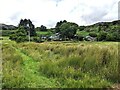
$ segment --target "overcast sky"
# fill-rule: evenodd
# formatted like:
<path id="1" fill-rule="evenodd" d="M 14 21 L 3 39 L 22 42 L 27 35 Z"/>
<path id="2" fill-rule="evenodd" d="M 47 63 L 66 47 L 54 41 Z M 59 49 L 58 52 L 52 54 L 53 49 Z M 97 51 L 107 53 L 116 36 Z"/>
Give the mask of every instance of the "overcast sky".
<path id="1" fill-rule="evenodd" d="M 119 0 L 0 0 L 0 23 L 18 25 L 20 19 L 25 19 L 23 18 L 31 19 L 31 20 L 35 26 L 45 25 L 46 26 L 49 28 L 52 27 L 54 27 L 58 21 L 62 20 L 66 20 L 68 21 L 77 23 L 79 25 L 87 25 L 92 24 L 98 22 L 118 20 L 118 4 Z"/>

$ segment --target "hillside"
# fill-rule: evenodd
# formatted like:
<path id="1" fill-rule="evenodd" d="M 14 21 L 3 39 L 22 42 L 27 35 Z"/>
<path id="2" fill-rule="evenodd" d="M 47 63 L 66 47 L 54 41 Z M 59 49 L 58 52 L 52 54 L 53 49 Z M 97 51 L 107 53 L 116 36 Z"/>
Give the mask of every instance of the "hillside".
<path id="1" fill-rule="evenodd" d="M 12 25 L 8 25 L 0 23 L 0 30 L 13 30 L 17 28 L 16 26 Z"/>
<path id="2" fill-rule="evenodd" d="M 80 30 L 82 31 L 83 30 L 87 32 L 97 32 L 104 31 L 112 33 L 112 32 L 116 32 L 120 31 L 120 20 L 114 20 L 116 21 L 108 22 L 99 22 L 92 25 L 86 26 L 80 26 Z"/>
<path id="3" fill-rule="evenodd" d="M 93 36 L 97 37 L 97 41 L 120 41 L 120 36 L 119 38 L 120 34 L 120 20 L 115 20 L 117 21 L 107 22 L 100 22 L 92 25 L 86 26 L 80 26 L 78 33 L 79 36 L 84 36 L 82 37 L 89 36 L 95 37 Z"/>

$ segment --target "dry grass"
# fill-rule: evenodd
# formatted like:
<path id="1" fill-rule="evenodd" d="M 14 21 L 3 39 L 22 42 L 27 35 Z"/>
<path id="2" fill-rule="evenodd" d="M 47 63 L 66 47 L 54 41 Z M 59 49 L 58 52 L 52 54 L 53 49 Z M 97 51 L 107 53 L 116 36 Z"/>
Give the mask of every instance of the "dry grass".
<path id="1" fill-rule="evenodd" d="M 119 80 L 118 73 L 118 43 L 116 42 L 76 42 L 78 43 L 72 42 L 46 42 L 42 43 L 24 43 L 16 44 L 15 47 L 17 48 L 23 53 L 29 57 L 33 59 L 33 61 L 38 63 L 39 65 L 38 71 L 40 75 L 42 75 L 45 77 L 55 80 L 57 83 L 57 87 L 78 88 L 78 87 L 85 88 L 89 87 L 90 88 L 94 87 L 95 88 L 102 87 L 106 87 L 110 86 L 115 83 Z M 5 55 L 6 60 L 7 62 L 7 57 L 9 57 L 13 56 L 9 54 L 8 56 Z M 16 61 L 15 59 L 13 60 L 11 58 L 11 61 Z M 9 49 L 8 53 L 10 51 Z M 14 53 L 13 50 L 12 53 Z"/>

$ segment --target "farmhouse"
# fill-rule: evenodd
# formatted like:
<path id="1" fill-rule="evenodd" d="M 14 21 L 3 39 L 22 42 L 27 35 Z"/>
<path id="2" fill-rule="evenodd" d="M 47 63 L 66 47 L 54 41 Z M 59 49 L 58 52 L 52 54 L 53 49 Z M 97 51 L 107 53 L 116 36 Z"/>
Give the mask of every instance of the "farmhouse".
<path id="1" fill-rule="evenodd" d="M 60 38 L 60 34 L 58 33 L 56 33 L 49 37 L 50 40 L 54 40 L 54 41 L 58 40 L 62 40 Z"/>

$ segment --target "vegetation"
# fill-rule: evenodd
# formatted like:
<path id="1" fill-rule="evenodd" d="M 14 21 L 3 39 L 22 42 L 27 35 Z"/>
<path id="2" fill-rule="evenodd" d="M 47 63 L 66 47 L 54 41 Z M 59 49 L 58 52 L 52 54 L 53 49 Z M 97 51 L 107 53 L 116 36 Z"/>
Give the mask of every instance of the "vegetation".
<path id="1" fill-rule="evenodd" d="M 0 31 L 1 34 L 2 32 L 2 36 L 10 36 L 8 35 L 13 36 L 11 35 L 16 36 L 12 34 L 16 34 L 15 32 L 21 27 L 26 31 L 27 35 L 31 34 L 30 35 L 30 36 L 39 38 L 39 39 L 43 37 L 46 38 L 45 41 L 51 39 L 49 38 L 53 35 L 54 37 L 57 32 L 60 35 L 56 37 L 60 38 L 58 39 L 61 40 L 69 40 L 84 41 L 82 40 L 91 41 L 85 38 L 89 36 L 95 39 L 92 40 L 91 38 L 92 41 L 120 41 L 120 25 L 119 27 L 120 22 L 119 20 L 111 22 L 102 22 L 98 23 L 88 26 L 79 26 L 76 24 L 72 22 L 68 22 L 65 20 L 58 22 L 56 24 L 55 28 L 53 28 L 47 29 L 47 27 L 43 25 L 40 26 L 35 28 L 30 19 L 26 20 L 28 19 L 21 19 L 21 20 L 17 28 L 19 28 L 16 30 L 6 30 Z M 24 41 L 23 39 L 21 42 Z M 54 38 L 53 40 L 55 40 Z"/>
<path id="2" fill-rule="evenodd" d="M 41 26 L 36 28 L 37 31 L 47 31 L 48 30 L 46 26 L 42 25 Z"/>
<path id="3" fill-rule="evenodd" d="M 8 25 L 0 23 L 0 29 L 5 30 L 13 30 L 17 29 L 17 27 L 13 25 Z"/>
<path id="4" fill-rule="evenodd" d="M 120 28 L 119 23 L 120 25 L 120 20 L 115 20 L 117 21 L 109 22 L 103 22 L 97 23 L 93 25 L 87 26 L 80 26 L 79 31 L 80 29 L 79 33 L 83 34 L 81 33 L 84 32 L 87 34 L 88 33 L 93 33 L 97 35 L 97 40 L 100 41 L 120 41 L 120 37 L 119 39 L 120 33 Z"/>
<path id="5" fill-rule="evenodd" d="M 59 26 L 59 32 L 57 33 L 60 33 L 60 37 L 63 39 L 64 39 L 68 38 L 69 40 L 74 38 L 75 33 L 76 34 L 78 27 L 78 25 L 74 23 L 67 22 L 62 24 Z"/>
<path id="6" fill-rule="evenodd" d="M 27 41 L 27 33 L 24 28 L 25 27 L 20 26 L 22 27 L 19 27 L 17 31 L 15 32 L 17 33 L 11 34 L 9 38 L 12 40 L 15 40 L 17 42 L 22 42 Z"/>
<path id="7" fill-rule="evenodd" d="M 15 33 L 17 31 L 15 30 L 0 30 L 0 35 L 4 36 L 8 36 Z"/>
<path id="8" fill-rule="evenodd" d="M 12 41 L 3 41 L 3 48 L 2 46 L 3 54 L 3 84 L 3 88 L 98 88 L 113 87 L 111 86 L 119 81 L 120 82 L 118 75 L 118 43 L 116 42 L 76 42 L 78 43 L 70 42 L 46 42 L 39 44 L 32 42 L 34 43 L 16 43 Z"/>
<path id="9" fill-rule="evenodd" d="M 30 36 L 35 36 L 36 34 L 35 27 L 32 23 L 30 19 L 26 20 L 28 19 L 23 19 L 25 20 L 21 19 L 19 24 L 18 27 L 23 27 L 27 33 L 28 36 L 30 33 Z"/>
<path id="10" fill-rule="evenodd" d="M 28 41 L 27 35 L 28 36 L 30 37 L 31 36 L 36 36 L 36 32 L 34 26 L 30 20 L 31 19 L 26 20 L 28 19 L 23 19 L 25 20 L 21 19 L 20 23 L 19 23 L 17 31 L 15 33 L 10 35 L 10 38 L 11 40 L 15 40 L 17 42 L 21 42 Z M 29 39 L 30 39 L 30 38 L 29 37 Z M 36 40 L 36 39 L 35 38 L 35 40 Z"/>
<path id="11" fill-rule="evenodd" d="M 116 83 L 120 83 L 120 77 L 119 79 L 120 72 L 118 71 L 119 67 L 118 54 L 118 48 L 120 39 L 120 35 L 119 30 L 120 30 L 119 21 L 100 23 L 95 24 L 90 26 L 79 26 L 76 24 L 71 22 L 67 22 L 66 20 L 58 22 L 57 23 L 55 27 L 56 28 L 48 29 L 44 27 L 46 26 L 41 26 L 43 30 L 35 30 L 34 26 L 30 20 L 25 19 L 20 21 L 19 25 L 17 30 L 11 31 L 7 34 L 4 32 L 5 33 L 7 37 L 2 37 L 0 40 L 0 44 L 2 41 L 2 48 L 1 46 L 3 61 L 2 60 L 3 69 L 3 73 L 2 86 L 4 89 L 9 88 L 112 88 L 112 86 L 118 84 Z M 56 37 L 62 41 L 46 41 L 50 39 L 51 38 L 49 37 Z M 87 38 L 91 40 L 95 38 L 96 41 L 92 42 L 87 42 Z M 103 42 L 97 42 L 99 41 L 105 41 Z M 31 42 L 26 42 L 29 41 L 29 38 Z M 110 42 L 111 41 L 117 41 L 115 42 Z M 9 32 L 7 29 L 6 32 Z M 30 38 L 27 37 L 30 36 Z"/>

